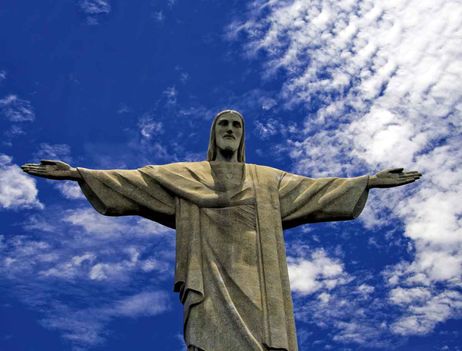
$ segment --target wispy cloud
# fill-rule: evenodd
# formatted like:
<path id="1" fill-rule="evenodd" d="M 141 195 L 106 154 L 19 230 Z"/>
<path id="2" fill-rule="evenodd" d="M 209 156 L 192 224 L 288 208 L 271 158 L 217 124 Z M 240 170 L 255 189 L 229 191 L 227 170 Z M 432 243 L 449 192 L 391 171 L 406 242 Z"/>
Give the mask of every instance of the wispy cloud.
<path id="1" fill-rule="evenodd" d="M 432 1 L 397 1 L 381 3 L 370 0 L 341 2 L 326 0 L 307 1 L 293 0 L 289 1 L 254 1 L 245 20 L 234 22 L 229 28 L 229 38 L 245 36 L 249 54 L 265 51 L 268 59 L 264 68 L 267 76 L 283 70 L 286 78 L 279 97 L 286 107 L 305 106 L 310 113 L 301 129 L 303 133 L 288 141 L 296 171 L 314 176 L 335 175 L 355 175 L 372 170 L 400 166 L 418 169 L 425 175 L 418 186 L 402 190 L 383 191 L 373 195 L 375 201 L 366 218 L 369 226 L 381 226 L 384 212 L 401 219 L 404 225 L 404 235 L 412 242 L 415 252 L 413 259 L 387 268 L 389 283 L 384 288 L 394 292 L 388 303 L 400 305 L 400 316 L 390 315 L 391 332 L 400 335 L 423 334 L 431 332 L 437 323 L 461 315 L 458 291 L 461 287 L 462 261 L 462 232 L 461 217 L 462 174 L 459 170 L 461 154 L 462 71 L 459 63 L 462 52 L 459 40 L 462 23 L 462 6 L 458 2 L 447 0 L 436 3 Z M 396 289 L 408 289 L 410 295 L 422 286 L 429 295 L 425 300 L 411 299 L 409 305 L 397 303 Z"/>
<path id="2" fill-rule="evenodd" d="M 108 14 L 111 10 L 111 5 L 109 1 L 105 0 L 82 0 L 78 3 L 80 4 L 80 8 L 87 14 L 91 15 L 95 15 Z"/>
<path id="3" fill-rule="evenodd" d="M 269 138 L 276 135 L 281 135 L 286 137 L 297 132 L 298 130 L 297 126 L 293 123 L 287 123 L 275 118 L 266 118 L 268 119 L 255 120 L 255 131 L 260 138 L 265 139 Z"/>
<path id="4" fill-rule="evenodd" d="M 69 145 L 65 144 L 58 144 L 40 143 L 38 150 L 34 154 L 34 158 L 39 160 L 43 159 L 56 160 L 61 160 L 67 162 L 72 162 L 71 149 Z"/>
<path id="5" fill-rule="evenodd" d="M 163 131 L 163 127 L 162 122 L 156 121 L 152 115 L 150 114 L 144 114 L 139 120 L 138 125 L 140 133 L 141 134 L 143 138 L 150 139 L 155 136 L 162 133 Z"/>
<path id="6" fill-rule="evenodd" d="M 341 273 L 349 278 L 342 283 L 331 286 L 323 286 L 311 292 L 309 297 L 298 293 L 294 295 L 295 315 L 298 321 L 307 324 L 307 329 L 315 327 L 323 330 L 328 333 L 328 337 L 321 340 L 311 337 L 302 339 L 301 348 L 332 349 L 339 348 L 331 344 L 339 343 L 350 346 L 354 349 L 361 345 L 366 345 L 370 348 L 393 349 L 403 341 L 391 332 L 387 319 L 390 313 L 387 300 L 378 298 L 375 287 L 368 283 L 374 283 L 367 272 L 361 279 L 343 272 Z"/>
<path id="7" fill-rule="evenodd" d="M 177 101 L 178 92 L 175 86 L 170 86 L 163 91 L 163 95 L 164 95 L 166 99 L 166 103 L 169 105 L 176 105 Z"/>
<path id="8" fill-rule="evenodd" d="M 38 191 L 36 185 L 35 180 L 25 174 L 18 165 L 12 164 L 12 158 L 4 154 L 0 154 L 0 207 L 7 209 L 30 208 L 43 208 L 43 204 L 37 199 Z"/>
<path id="9" fill-rule="evenodd" d="M 158 10 L 160 11 L 153 11 L 151 14 L 151 18 L 155 21 L 159 23 L 161 23 L 165 20 L 165 16 L 163 12 L 163 11 Z"/>
<path id="10" fill-rule="evenodd" d="M 22 99 L 15 95 L 8 95 L 1 99 L 0 100 L 0 113 L 8 120 L 12 122 L 29 122 L 35 120 L 35 112 L 29 100 Z"/>
<path id="11" fill-rule="evenodd" d="M 450 318 L 455 318 L 460 317 L 460 312 L 462 309 L 462 294 L 457 291 L 447 290 L 436 295 L 423 296 L 419 294 L 413 296 L 406 301 L 399 301 L 400 304 L 406 304 L 409 306 L 404 315 L 391 325 L 391 329 L 394 333 L 402 335 L 419 335 L 426 334 L 432 331 L 437 323 L 444 321 Z M 396 294 L 391 296 L 396 298 Z"/>
<path id="12" fill-rule="evenodd" d="M 133 318 L 155 316 L 168 310 L 170 304 L 168 294 L 161 291 L 144 291 L 139 293 L 132 295 L 98 307 L 76 310 L 60 304 L 55 305 L 50 312 L 48 317 L 42 320 L 41 324 L 47 328 L 60 331 L 65 339 L 69 340 L 71 343 L 80 347 L 92 347 L 103 344 L 107 335 L 106 325 L 113 319 L 123 317 Z M 72 318 L 68 317 L 72 314 Z"/>
<path id="13" fill-rule="evenodd" d="M 101 215 L 91 208 L 77 208 L 65 212 L 64 216 L 60 217 L 63 222 L 69 223 L 82 229 L 89 234 L 96 234 L 99 236 L 119 238 L 126 235 L 147 236 L 166 234 L 171 232 L 171 230 L 155 222 L 138 217 L 110 217 Z"/>
<path id="14" fill-rule="evenodd" d="M 112 7 L 110 1 L 106 0 L 80 0 L 79 5 L 82 12 L 87 15 L 86 20 L 88 25 L 98 25 L 100 17 L 108 15 L 111 11 Z"/>
<path id="15" fill-rule="evenodd" d="M 37 214 L 30 217 L 24 225 L 27 235 L 0 236 L 0 278 L 9 281 L 13 289 L 9 292 L 42 316 L 41 325 L 57 330 L 76 347 L 93 347 L 104 342 L 110 330 L 107 324 L 115 318 L 138 318 L 144 316 L 153 316 L 170 309 L 169 297 L 160 286 L 173 275 L 174 247 L 174 236 L 171 230 L 149 221 L 134 217 L 118 218 L 103 217 L 90 208 L 65 209 L 58 207 L 50 207 L 47 215 Z M 96 294 L 90 293 L 96 290 L 100 293 Z"/>

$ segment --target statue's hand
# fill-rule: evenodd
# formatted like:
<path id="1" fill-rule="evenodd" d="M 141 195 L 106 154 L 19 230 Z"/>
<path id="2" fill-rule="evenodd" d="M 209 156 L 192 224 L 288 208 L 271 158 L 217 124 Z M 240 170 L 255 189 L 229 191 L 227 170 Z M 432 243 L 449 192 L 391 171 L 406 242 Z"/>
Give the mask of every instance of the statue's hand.
<path id="1" fill-rule="evenodd" d="M 418 171 L 403 172 L 403 168 L 396 168 L 394 169 L 384 170 L 369 178 L 368 188 L 386 188 L 399 186 L 414 182 L 422 176 Z"/>
<path id="2" fill-rule="evenodd" d="M 50 179 L 61 180 L 77 180 L 81 178 L 77 170 L 66 163 L 61 161 L 49 160 L 43 160 L 38 164 L 28 163 L 21 166 L 22 170 L 27 173 L 31 175 Z"/>

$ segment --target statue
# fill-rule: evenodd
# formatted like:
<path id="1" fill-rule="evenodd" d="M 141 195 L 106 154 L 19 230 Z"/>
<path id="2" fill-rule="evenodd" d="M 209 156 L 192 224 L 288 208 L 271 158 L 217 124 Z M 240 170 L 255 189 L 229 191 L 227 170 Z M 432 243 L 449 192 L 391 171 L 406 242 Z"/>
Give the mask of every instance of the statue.
<path id="1" fill-rule="evenodd" d="M 308 223 L 354 219 L 360 214 L 366 202 L 368 189 L 400 186 L 417 180 L 422 174 L 415 172 L 405 172 L 400 168 L 383 171 L 373 176 L 363 176 L 355 178 L 327 178 L 313 179 L 268 167 L 245 163 L 244 120 L 238 111 L 226 110 L 216 115 L 211 130 L 207 161 L 177 163 L 157 166 L 149 165 L 136 170 L 91 170 L 83 168 L 74 168 L 63 162 L 45 160 L 38 164 L 26 164 L 21 167 L 28 174 L 51 179 L 77 181 L 86 197 L 97 211 L 109 216 L 138 215 L 176 229 L 176 262 L 174 291 L 178 292 L 184 308 L 184 337 L 189 351 L 232 351 L 236 350 L 255 351 L 274 350 L 297 351 L 297 344 L 283 234 L 284 229 Z"/>

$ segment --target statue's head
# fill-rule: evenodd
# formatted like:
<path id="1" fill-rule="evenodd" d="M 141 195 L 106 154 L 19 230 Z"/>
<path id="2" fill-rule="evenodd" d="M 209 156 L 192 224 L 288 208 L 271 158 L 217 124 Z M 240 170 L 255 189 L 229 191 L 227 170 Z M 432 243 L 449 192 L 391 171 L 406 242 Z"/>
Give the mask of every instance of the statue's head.
<path id="1" fill-rule="evenodd" d="M 218 113 L 215 117 L 211 129 L 207 161 L 215 161 L 218 153 L 227 154 L 232 154 L 236 153 L 237 158 L 237 162 L 245 162 L 244 124 L 243 116 L 238 112 L 234 110 L 225 110 Z"/>

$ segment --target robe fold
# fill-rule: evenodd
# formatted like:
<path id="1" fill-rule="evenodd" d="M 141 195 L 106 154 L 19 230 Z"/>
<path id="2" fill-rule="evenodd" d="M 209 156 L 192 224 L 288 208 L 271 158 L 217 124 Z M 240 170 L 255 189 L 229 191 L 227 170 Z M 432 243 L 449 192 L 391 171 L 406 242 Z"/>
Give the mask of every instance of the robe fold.
<path id="1" fill-rule="evenodd" d="M 211 351 L 229 351 L 233 350 L 255 351 L 274 350 L 297 351 L 297 345 L 283 234 L 283 229 L 307 223 L 354 219 L 360 214 L 366 202 L 368 176 L 353 178 L 327 178 L 313 179 L 288 173 L 268 167 L 239 163 L 205 161 L 144 167 L 137 170 L 92 170 L 77 168 L 82 177 L 80 185 L 85 195 L 98 212 L 108 216 L 139 215 L 176 229 L 176 264 L 174 290 L 179 293 L 184 309 L 184 333 L 187 347 Z"/>

